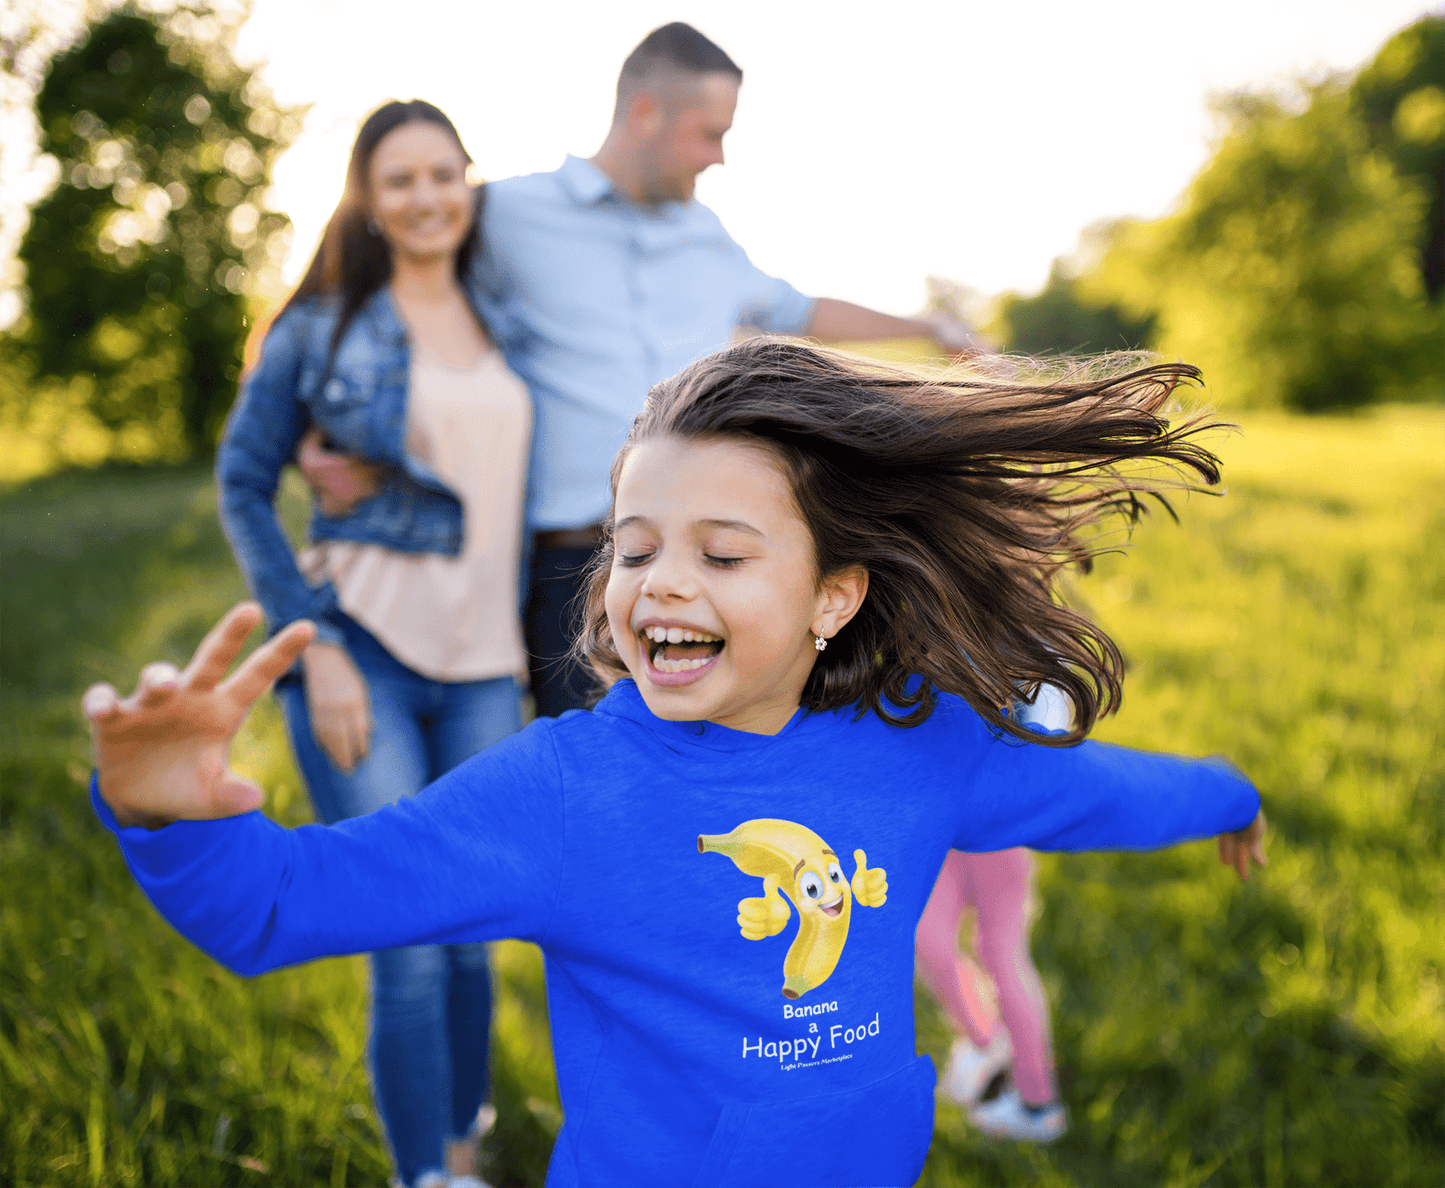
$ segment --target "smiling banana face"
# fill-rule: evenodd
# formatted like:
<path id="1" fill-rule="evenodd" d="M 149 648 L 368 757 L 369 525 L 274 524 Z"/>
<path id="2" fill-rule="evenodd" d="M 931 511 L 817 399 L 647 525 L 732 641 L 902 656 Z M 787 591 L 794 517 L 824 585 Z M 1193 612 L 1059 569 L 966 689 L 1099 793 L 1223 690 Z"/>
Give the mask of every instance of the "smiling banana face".
<path id="1" fill-rule="evenodd" d="M 762 896 L 742 899 L 738 906 L 738 922 L 743 936 L 754 941 L 779 934 L 790 920 L 789 902 L 799 914 L 799 930 L 785 959 L 782 995 L 793 1000 L 820 986 L 834 972 L 846 943 L 854 898 L 866 906 L 879 907 L 886 901 L 886 872 L 867 868 L 863 850 L 853 851 L 857 869 L 851 882 L 845 878 L 839 857 L 816 832 L 796 823 L 778 819 L 747 820 L 727 834 L 698 836 L 698 851 L 722 853 L 744 873 L 764 879 Z"/>

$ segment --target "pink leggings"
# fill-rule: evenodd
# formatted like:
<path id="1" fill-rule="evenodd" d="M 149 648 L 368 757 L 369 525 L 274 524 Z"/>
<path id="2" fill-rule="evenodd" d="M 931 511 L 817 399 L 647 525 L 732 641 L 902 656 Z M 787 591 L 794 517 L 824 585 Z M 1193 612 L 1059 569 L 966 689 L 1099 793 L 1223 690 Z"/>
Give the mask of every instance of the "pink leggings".
<path id="1" fill-rule="evenodd" d="M 1056 1093 L 1046 998 L 1027 946 L 1028 904 L 1034 867 L 1029 851 L 1019 848 L 984 854 L 949 853 L 917 929 L 916 944 L 919 974 L 958 1032 L 966 1034 L 976 1047 L 987 1046 L 999 1022 L 980 991 L 982 974 L 973 961 L 958 949 L 962 915 L 970 907 L 976 911 L 976 954 L 996 987 L 999 1010 L 1013 1048 L 1013 1073 L 1019 1093 L 1026 1102 L 1037 1104 L 1052 1101 Z"/>

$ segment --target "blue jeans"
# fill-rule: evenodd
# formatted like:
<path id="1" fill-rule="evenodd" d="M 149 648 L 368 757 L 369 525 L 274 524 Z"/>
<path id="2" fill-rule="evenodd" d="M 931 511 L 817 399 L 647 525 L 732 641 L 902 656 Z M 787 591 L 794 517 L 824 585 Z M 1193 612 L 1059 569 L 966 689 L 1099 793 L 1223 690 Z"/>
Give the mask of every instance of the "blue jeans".
<path id="1" fill-rule="evenodd" d="M 469 1135 L 488 1092 L 488 1054 L 492 992 L 484 944 L 401 947 L 372 954 L 372 1022 L 369 1052 L 376 1101 L 402 1183 L 410 1185 L 427 1172 L 445 1170 L 444 1142 Z M 290 676 L 276 687 L 291 742 L 318 818 L 325 823 L 368 813 L 418 791 L 469 757 L 520 728 L 519 694 L 512 677 L 453 683 L 433 681 L 404 666 L 353 619 L 333 613 L 330 621 L 341 626 L 348 648 L 368 686 L 373 727 L 369 753 L 348 775 L 335 768 L 313 739 L 302 680 Z"/>

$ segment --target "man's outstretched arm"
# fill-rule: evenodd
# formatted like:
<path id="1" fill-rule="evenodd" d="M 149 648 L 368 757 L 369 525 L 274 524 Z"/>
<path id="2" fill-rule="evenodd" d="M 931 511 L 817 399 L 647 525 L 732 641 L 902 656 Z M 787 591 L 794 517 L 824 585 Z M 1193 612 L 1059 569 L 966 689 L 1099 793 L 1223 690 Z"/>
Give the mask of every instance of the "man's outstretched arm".
<path id="1" fill-rule="evenodd" d="M 838 299 L 818 298 L 815 303 L 812 318 L 804 335 L 827 342 L 866 341 L 893 338 L 929 338 L 946 354 L 967 356 L 992 350 L 987 343 L 960 321 L 941 314 L 915 318 L 901 318 Z"/>

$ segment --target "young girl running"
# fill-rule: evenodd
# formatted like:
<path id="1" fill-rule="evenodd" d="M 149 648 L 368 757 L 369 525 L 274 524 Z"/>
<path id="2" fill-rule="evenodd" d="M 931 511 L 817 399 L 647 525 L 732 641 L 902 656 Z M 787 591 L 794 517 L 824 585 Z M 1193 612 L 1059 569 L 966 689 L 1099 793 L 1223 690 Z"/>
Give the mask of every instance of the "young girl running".
<path id="1" fill-rule="evenodd" d="M 1090 528 L 1112 510 L 1135 514 L 1150 483 L 1118 473 L 1129 458 L 1169 463 L 1216 482 L 1215 459 L 1160 414 L 1188 367 L 1147 368 L 1113 380 L 1027 387 L 919 378 L 855 365 L 798 343 L 754 339 L 708 357 L 653 389 L 616 464 L 609 542 L 590 587 L 583 649 L 610 688 L 594 712 L 540 720 L 448 773 L 423 794 L 337 825 L 283 830 L 256 811 L 263 793 L 226 769 L 227 748 L 247 710 L 311 637 L 293 623 L 225 677 L 259 611 L 237 607 L 203 642 L 186 671 L 151 664 L 128 699 L 101 685 L 85 695 L 97 749 L 93 801 L 148 896 L 180 931 L 232 969 L 249 974 L 318 957 L 403 945 L 524 937 L 543 948 L 564 1121 L 550 1164 L 551 1185 L 905 1185 L 917 1179 L 932 1135 L 933 1067 L 913 1046 L 913 931 L 947 850 L 1151 848 L 1214 835 L 1238 872 L 1263 859 L 1258 794 L 1228 763 L 1145 753 L 1082 740 L 1098 714 L 1119 700 L 1120 655 L 1098 628 L 1054 602 L 1050 576 L 1061 563 L 1088 560 Z M 1047 681 L 1077 706 L 1076 728 L 1061 736 L 1033 736 L 998 708 Z"/>
<path id="2" fill-rule="evenodd" d="M 993 853 L 949 853 L 924 911 L 916 932 L 918 973 L 958 1035 L 939 1083 L 939 1092 L 969 1109 L 972 1122 L 991 1136 L 1044 1143 L 1058 1139 L 1067 1129 L 1066 1111 L 1057 1099 L 1047 1000 L 1028 948 L 1029 911 L 1032 898 L 1033 858 L 1027 849 L 1015 848 Z M 1015 703 L 1013 714 L 1022 723 L 1040 731 L 1067 731 L 1072 721 L 1069 706 L 1058 690 L 1045 685 L 1031 703 Z M 987 1004 L 982 987 L 986 977 L 972 958 L 959 951 L 961 918 L 971 909 L 975 915 L 975 951 L 997 993 L 997 1013 Z M 997 1097 L 978 1104 L 995 1075 L 1011 1069 L 1013 1075 Z"/>

